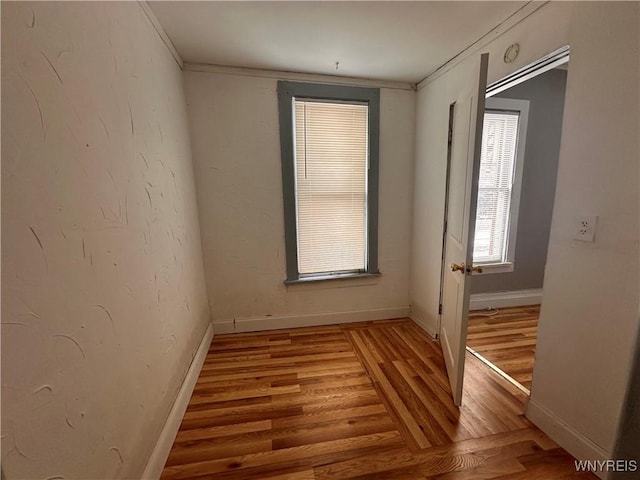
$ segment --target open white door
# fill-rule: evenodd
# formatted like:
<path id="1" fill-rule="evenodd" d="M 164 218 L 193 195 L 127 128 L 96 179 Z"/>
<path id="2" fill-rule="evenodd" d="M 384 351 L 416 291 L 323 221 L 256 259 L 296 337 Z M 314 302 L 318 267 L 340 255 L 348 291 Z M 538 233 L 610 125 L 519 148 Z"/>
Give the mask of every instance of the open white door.
<path id="1" fill-rule="evenodd" d="M 445 243 L 442 308 L 440 339 L 455 405 L 461 405 L 462 395 L 470 288 L 469 280 L 472 270 L 473 243 L 475 224 L 477 196 L 488 64 L 489 54 L 481 54 L 477 77 L 470 79 L 468 88 L 461 92 L 456 102 L 452 133 L 450 140 L 450 173 Z"/>

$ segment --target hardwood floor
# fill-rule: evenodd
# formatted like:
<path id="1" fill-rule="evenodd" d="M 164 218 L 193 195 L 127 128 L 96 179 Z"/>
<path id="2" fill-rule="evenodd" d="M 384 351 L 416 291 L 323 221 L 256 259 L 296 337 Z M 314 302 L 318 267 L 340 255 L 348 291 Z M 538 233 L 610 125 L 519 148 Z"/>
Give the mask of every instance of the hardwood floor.
<path id="1" fill-rule="evenodd" d="M 496 316 L 479 316 L 485 314 L 482 310 L 470 312 L 468 327 L 467 345 L 476 352 L 492 363 L 527 389 L 531 390 L 531 383 L 537 338 L 537 327 L 540 310 L 540 305 L 522 307 L 500 308 Z"/>
<path id="2" fill-rule="evenodd" d="M 469 355 L 463 406 L 458 409 L 452 404 L 440 347 L 408 319 L 395 320 L 220 336 L 215 337 L 162 476 L 163 480 L 200 478 L 246 480 L 429 479 L 533 479 L 596 478 L 575 472 L 573 459 L 523 417 L 524 394 Z"/>

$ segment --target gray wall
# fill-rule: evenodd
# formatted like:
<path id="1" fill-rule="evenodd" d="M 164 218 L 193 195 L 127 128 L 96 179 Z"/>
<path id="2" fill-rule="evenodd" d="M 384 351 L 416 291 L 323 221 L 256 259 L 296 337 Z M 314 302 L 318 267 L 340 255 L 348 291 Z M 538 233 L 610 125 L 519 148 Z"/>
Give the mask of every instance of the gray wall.
<path id="1" fill-rule="evenodd" d="M 567 71 L 555 69 L 501 93 L 496 97 L 523 99 L 530 100 L 530 107 L 517 236 L 514 271 L 509 273 L 491 274 L 474 277 L 471 288 L 473 293 L 542 288 L 555 190 L 561 135 Z"/>

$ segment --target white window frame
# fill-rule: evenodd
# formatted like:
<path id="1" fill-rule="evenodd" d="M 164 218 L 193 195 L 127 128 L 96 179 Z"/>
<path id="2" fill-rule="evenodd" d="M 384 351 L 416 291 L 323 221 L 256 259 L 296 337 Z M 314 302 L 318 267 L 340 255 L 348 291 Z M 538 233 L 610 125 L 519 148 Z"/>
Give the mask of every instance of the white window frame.
<path id="1" fill-rule="evenodd" d="M 507 230 L 506 249 L 503 262 L 473 262 L 474 266 L 481 266 L 484 274 L 513 272 L 515 264 L 515 257 L 518 222 L 525 154 L 529 111 L 529 100 L 491 97 L 486 99 L 485 112 L 489 111 L 519 112 L 519 118 L 516 151 L 516 157 L 514 163 L 514 172 L 510 202 L 509 225 Z"/>

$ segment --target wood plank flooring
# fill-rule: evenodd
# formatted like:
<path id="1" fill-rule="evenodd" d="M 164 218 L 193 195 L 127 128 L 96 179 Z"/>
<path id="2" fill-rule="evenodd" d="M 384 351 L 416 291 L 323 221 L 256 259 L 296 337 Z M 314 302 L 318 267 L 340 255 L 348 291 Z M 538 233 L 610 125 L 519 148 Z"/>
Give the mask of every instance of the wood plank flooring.
<path id="1" fill-rule="evenodd" d="M 540 310 L 540 305 L 522 307 L 500 308 L 496 316 L 479 316 L 484 314 L 483 310 L 469 312 L 467 345 L 530 391 L 537 338 L 537 327 Z"/>
<path id="2" fill-rule="evenodd" d="M 575 472 L 573 459 L 524 418 L 523 413 L 524 394 L 469 355 L 463 405 L 460 409 L 452 404 L 440 346 L 408 319 L 215 336 L 180 429 L 162 475 L 162 480 L 200 478 L 246 480 L 433 479 L 533 479 L 596 478 Z"/>

